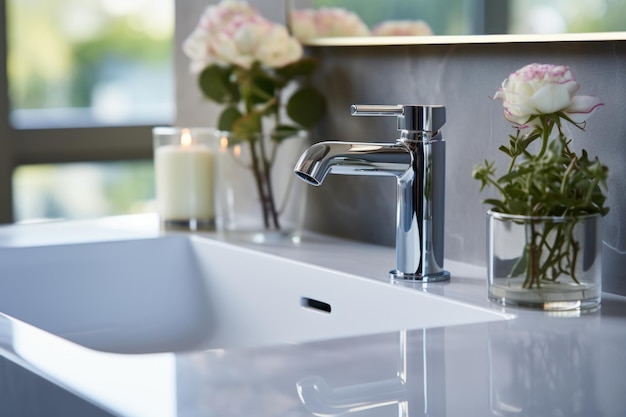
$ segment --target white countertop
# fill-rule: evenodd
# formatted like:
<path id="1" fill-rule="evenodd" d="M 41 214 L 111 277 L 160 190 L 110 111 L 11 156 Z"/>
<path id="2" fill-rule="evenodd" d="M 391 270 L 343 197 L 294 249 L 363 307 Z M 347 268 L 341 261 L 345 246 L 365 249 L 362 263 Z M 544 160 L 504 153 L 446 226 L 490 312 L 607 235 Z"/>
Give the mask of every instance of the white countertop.
<path id="1" fill-rule="evenodd" d="M 320 415 L 393 416 L 612 416 L 626 416 L 626 298 L 603 293 L 602 309 L 576 317 L 517 309 L 505 309 L 514 319 L 488 323 L 411 331 L 251 349 L 216 350 L 132 355 L 105 353 L 91 350 L 0 314 L 0 355 L 33 373 L 115 415 L 157 417 L 217 416 L 294 417 Z M 154 216 L 126 216 L 92 221 L 59 222 L 0 227 L 0 249 L 109 241 L 158 238 L 163 235 Z M 383 281 L 394 262 L 394 249 L 310 235 L 299 244 L 239 244 L 281 256 Z M 424 291 L 483 307 L 504 311 L 486 301 L 485 269 L 446 260 L 452 276 L 451 282 L 415 286 L 415 291 Z M 389 306 L 375 304 L 375 300 L 363 300 L 382 310 Z M 217 235 L 205 234 L 206 239 L 221 239 Z M 6 385 L 8 375 L 0 375 Z M 397 385 L 399 375 L 405 382 Z"/>

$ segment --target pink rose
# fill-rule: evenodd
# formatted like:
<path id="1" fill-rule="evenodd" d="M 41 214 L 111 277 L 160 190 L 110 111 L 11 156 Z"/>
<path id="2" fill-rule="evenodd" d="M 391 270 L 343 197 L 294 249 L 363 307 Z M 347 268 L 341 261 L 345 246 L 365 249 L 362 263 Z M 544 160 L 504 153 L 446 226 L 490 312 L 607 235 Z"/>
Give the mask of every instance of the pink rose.
<path id="1" fill-rule="evenodd" d="M 309 9 L 294 10 L 291 16 L 291 24 L 294 35 L 301 40 L 306 40 L 319 37 L 369 36 L 370 32 L 368 28 L 358 15 L 345 9 L 339 8 L 331 8 L 323 7 L 317 10 Z"/>
<path id="2" fill-rule="evenodd" d="M 290 18 L 291 20 L 290 24 L 293 35 L 299 40 L 304 41 L 318 37 L 318 32 L 316 24 L 316 17 L 317 11 L 313 9 L 302 9 L 300 10 L 294 10 L 291 14 Z"/>
<path id="3" fill-rule="evenodd" d="M 562 112 L 577 123 L 583 123 L 595 109 L 602 105 L 598 98 L 590 96 L 575 96 L 580 87 L 567 66 L 560 66 L 544 64 L 530 64 L 518 70 L 505 79 L 501 87 L 495 95 L 493 99 L 502 99 L 504 103 L 505 117 L 512 122 L 521 125 L 527 124 L 533 116 L 550 114 Z"/>
<path id="4" fill-rule="evenodd" d="M 412 20 L 401 20 L 397 21 L 385 21 L 376 26 L 372 31 L 372 35 L 377 36 L 426 36 L 433 35 L 432 29 L 430 27 L 426 22 L 419 20 L 414 21 Z"/>

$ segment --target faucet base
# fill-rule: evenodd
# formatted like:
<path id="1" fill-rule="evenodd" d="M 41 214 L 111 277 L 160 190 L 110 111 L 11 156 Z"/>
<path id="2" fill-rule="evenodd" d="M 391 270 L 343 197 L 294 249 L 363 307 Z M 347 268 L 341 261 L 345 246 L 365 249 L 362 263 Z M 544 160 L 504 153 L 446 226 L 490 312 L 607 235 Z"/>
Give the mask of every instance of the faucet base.
<path id="1" fill-rule="evenodd" d="M 404 273 L 397 270 L 392 270 L 394 271 L 390 271 L 390 277 L 395 280 L 407 281 L 423 283 L 427 283 L 447 281 L 450 279 L 450 273 L 447 271 L 441 271 L 437 273 L 423 275 L 423 274 L 408 273 Z"/>

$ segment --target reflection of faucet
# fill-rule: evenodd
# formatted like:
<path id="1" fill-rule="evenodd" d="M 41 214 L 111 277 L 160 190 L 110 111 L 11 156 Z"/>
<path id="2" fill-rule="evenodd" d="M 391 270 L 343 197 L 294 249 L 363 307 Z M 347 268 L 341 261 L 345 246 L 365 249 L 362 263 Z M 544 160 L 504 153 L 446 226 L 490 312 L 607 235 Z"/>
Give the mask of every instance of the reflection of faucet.
<path id="1" fill-rule="evenodd" d="M 408 404 L 407 381 L 407 331 L 403 330 L 399 332 L 399 353 L 395 377 L 387 379 L 347 386 L 334 388 L 330 387 L 324 378 L 319 376 L 307 376 L 296 383 L 297 391 L 301 401 L 312 414 L 319 417 L 334 417 L 394 404 L 398 404 L 399 416 L 409 415 L 406 411 Z"/>
<path id="2" fill-rule="evenodd" d="M 319 187 L 328 174 L 394 176 L 397 180 L 396 269 L 391 272 L 392 278 L 425 282 L 449 280 L 450 273 L 443 269 L 443 248 L 445 173 L 445 145 L 440 130 L 445 122 L 445 106 L 406 105 L 388 106 L 353 105 L 351 111 L 353 116 L 396 116 L 401 136 L 394 144 L 386 143 L 324 142 L 316 143 L 303 153 L 294 170 L 299 177 L 308 183 Z"/>
<path id="3" fill-rule="evenodd" d="M 391 379 L 338 388 L 331 388 L 323 377 L 311 376 L 298 381 L 297 388 L 300 399 L 310 412 L 316 416 L 338 416 L 346 414 L 403 402 L 407 400 L 407 394 L 404 381 L 399 377 Z"/>
<path id="4" fill-rule="evenodd" d="M 421 333 L 413 332 L 411 336 L 406 330 L 399 331 L 397 365 L 394 377 L 339 387 L 331 387 L 322 376 L 308 376 L 297 381 L 296 386 L 299 397 L 306 409 L 314 415 L 320 417 L 335 417 L 353 415 L 361 415 L 357 412 L 382 407 L 397 406 L 397 417 L 442 415 L 446 415 L 445 360 L 440 348 L 443 342 L 444 329 L 422 329 Z M 421 335 L 421 344 L 416 338 Z M 365 415 L 372 415 L 368 411 Z"/>

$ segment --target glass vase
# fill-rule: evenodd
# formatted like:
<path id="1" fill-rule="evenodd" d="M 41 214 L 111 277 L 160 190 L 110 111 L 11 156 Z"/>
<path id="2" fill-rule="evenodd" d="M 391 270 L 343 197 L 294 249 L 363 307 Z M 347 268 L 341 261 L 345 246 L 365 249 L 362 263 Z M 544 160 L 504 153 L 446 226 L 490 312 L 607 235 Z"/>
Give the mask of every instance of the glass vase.
<path id="1" fill-rule="evenodd" d="M 539 217 L 503 214 L 492 210 L 488 212 L 487 248 L 488 294 L 490 300 L 501 305 L 536 308 L 546 310 L 572 310 L 591 309 L 598 306 L 601 300 L 601 263 L 600 214 L 572 217 Z"/>
<path id="2" fill-rule="evenodd" d="M 242 138 L 225 131 L 215 131 L 219 136 L 218 191 L 219 222 L 218 227 L 227 235 L 260 243 L 269 241 L 290 239 L 296 241 L 300 238 L 303 225 L 307 185 L 296 177 L 292 171 L 299 157 L 309 145 L 309 136 L 307 131 L 295 131 L 278 137 L 268 133 Z"/>

